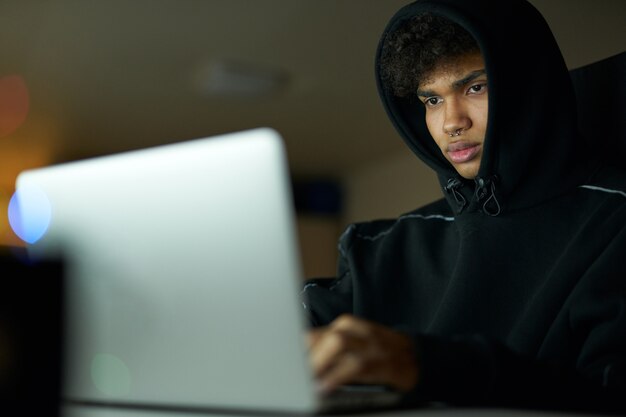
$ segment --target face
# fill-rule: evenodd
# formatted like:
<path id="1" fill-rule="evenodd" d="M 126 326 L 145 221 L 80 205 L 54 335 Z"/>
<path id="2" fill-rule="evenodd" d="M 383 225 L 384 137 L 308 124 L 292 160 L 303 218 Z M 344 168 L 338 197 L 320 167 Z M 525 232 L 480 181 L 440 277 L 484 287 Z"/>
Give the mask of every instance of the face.
<path id="1" fill-rule="evenodd" d="M 488 101 L 487 78 L 484 62 L 480 53 L 468 54 L 453 62 L 432 71 L 424 82 L 420 84 L 417 95 L 424 105 L 427 128 L 445 157 L 463 178 L 472 179 L 477 176 L 483 151 L 483 145 L 487 124 Z"/>

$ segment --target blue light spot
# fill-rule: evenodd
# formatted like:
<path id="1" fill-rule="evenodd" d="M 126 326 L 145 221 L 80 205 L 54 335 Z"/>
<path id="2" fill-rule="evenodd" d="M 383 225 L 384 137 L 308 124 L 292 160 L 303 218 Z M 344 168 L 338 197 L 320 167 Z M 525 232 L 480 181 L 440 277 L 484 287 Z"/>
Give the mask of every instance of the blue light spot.
<path id="1" fill-rule="evenodd" d="M 46 195 L 40 188 L 33 186 L 27 186 L 25 187 L 20 187 L 13 195 L 10 200 L 8 210 L 9 223 L 17 236 L 25 242 L 32 244 L 41 239 L 47 231 L 51 221 L 52 211 L 50 202 Z"/>

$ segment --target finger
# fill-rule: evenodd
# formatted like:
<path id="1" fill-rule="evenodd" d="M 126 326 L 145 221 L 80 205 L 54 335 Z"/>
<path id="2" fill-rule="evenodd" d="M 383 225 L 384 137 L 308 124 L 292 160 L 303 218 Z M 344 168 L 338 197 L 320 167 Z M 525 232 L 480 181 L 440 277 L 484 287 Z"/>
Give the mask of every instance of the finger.
<path id="1" fill-rule="evenodd" d="M 327 393 L 332 391 L 345 384 L 361 382 L 364 378 L 361 374 L 363 367 L 362 359 L 358 355 L 348 353 L 341 356 L 339 360 L 335 361 L 331 367 L 327 368 L 325 372 L 318 377 L 319 384 L 319 388 L 322 393 Z"/>
<path id="2" fill-rule="evenodd" d="M 315 344 L 322 338 L 323 334 L 329 330 L 335 329 L 345 331 L 351 331 L 352 326 L 360 326 L 360 321 L 353 316 L 345 314 L 334 320 L 329 326 L 318 327 L 310 329 L 307 333 L 307 342 L 309 347 L 311 347 Z"/>
<path id="3" fill-rule="evenodd" d="M 371 331 L 371 330 L 375 325 L 372 323 L 348 314 L 345 314 L 340 316 L 331 323 L 329 327 L 333 329 L 349 332 L 354 335 L 360 335 L 366 337 Z"/>
<path id="4" fill-rule="evenodd" d="M 319 341 L 323 334 L 325 330 L 322 328 L 315 328 L 317 329 L 312 329 L 308 331 L 306 336 L 307 338 L 307 344 L 309 348 L 311 348 Z"/>
<path id="5" fill-rule="evenodd" d="M 310 352 L 310 360 L 316 375 L 320 375 L 333 365 L 342 352 L 346 347 L 345 335 L 333 330 L 329 330 L 317 335 L 317 339 Z"/>
<path id="6" fill-rule="evenodd" d="M 321 392 L 329 392 L 343 385 L 352 383 L 388 385 L 400 388 L 396 382 L 396 375 L 389 372 L 388 366 L 388 362 L 379 357 L 373 358 L 367 355 L 353 352 L 349 352 L 344 354 L 339 358 L 322 374 L 318 377 Z"/>
<path id="7" fill-rule="evenodd" d="M 417 381 L 413 362 L 401 361 L 394 363 L 398 358 L 392 358 L 379 352 L 372 354 L 368 352 L 347 352 L 340 357 L 327 369 L 318 378 L 322 392 L 331 391 L 342 385 L 352 383 L 387 385 L 402 391 L 409 391 Z"/>
<path id="8" fill-rule="evenodd" d="M 372 323 L 357 318 L 347 314 L 341 316 L 335 320 L 328 326 L 317 332 L 310 337 L 311 342 L 310 357 L 316 376 L 320 377 L 335 365 L 336 361 L 343 361 L 343 356 L 349 353 L 362 353 L 371 349 Z"/>
<path id="9" fill-rule="evenodd" d="M 356 336 L 350 332 L 334 328 L 329 328 L 322 333 L 314 345 L 311 349 L 310 354 L 311 362 L 316 375 L 322 375 L 346 354 L 352 352 L 358 352 L 366 349 L 367 341 L 358 336 Z"/>
<path id="10" fill-rule="evenodd" d="M 327 332 L 324 336 L 324 343 L 320 342 L 320 346 L 328 351 L 320 352 L 320 362 L 316 363 L 317 377 L 327 389 L 333 389 L 338 385 L 349 382 L 356 383 L 375 383 L 393 386 L 402 391 L 410 390 L 415 384 L 417 380 L 417 366 L 414 355 L 413 342 L 405 335 L 380 325 L 350 316 L 342 316 L 330 325 Z"/>

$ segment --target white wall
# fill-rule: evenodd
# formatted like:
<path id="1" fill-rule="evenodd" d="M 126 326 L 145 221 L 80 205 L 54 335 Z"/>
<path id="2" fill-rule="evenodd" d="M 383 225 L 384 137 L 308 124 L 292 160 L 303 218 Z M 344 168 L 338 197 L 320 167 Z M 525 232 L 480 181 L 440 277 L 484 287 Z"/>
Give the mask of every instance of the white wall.
<path id="1" fill-rule="evenodd" d="M 407 148 L 406 151 L 386 156 L 375 162 L 351 172 L 344 178 L 345 200 L 344 216 L 341 220 L 343 224 L 380 218 L 396 217 L 401 214 L 412 210 L 442 197 L 442 192 L 435 173 L 420 160 Z"/>
<path id="2" fill-rule="evenodd" d="M 302 265 L 305 278 L 316 278 L 335 277 L 337 258 L 337 242 L 340 231 L 339 218 L 328 216 L 319 216 L 300 214 L 297 222 Z"/>

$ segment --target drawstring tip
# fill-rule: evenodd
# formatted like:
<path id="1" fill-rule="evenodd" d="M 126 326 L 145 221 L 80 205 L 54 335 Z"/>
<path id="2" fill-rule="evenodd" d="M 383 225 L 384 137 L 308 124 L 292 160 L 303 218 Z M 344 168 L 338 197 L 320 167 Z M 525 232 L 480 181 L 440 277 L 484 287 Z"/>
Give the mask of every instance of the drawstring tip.
<path id="1" fill-rule="evenodd" d="M 463 187 L 463 183 L 460 179 L 456 178 L 450 178 L 447 183 L 447 184 L 444 188 L 444 192 L 448 193 L 452 195 L 456 203 L 457 207 L 457 214 L 460 214 L 467 205 L 467 201 L 466 199 L 459 190 L 459 189 Z"/>
<path id="2" fill-rule="evenodd" d="M 501 212 L 501 207 L 495 193 L 496 187 L 496 183 L 500 180 L 496 174 L 486 179 L 477 177 L 475 180 L 476 184 L 475 197 L 478 203 L 485 198 L 485 200 L 482 206 L 482 211 L 486 214 L 493 217 L 498 216 Z"/>

